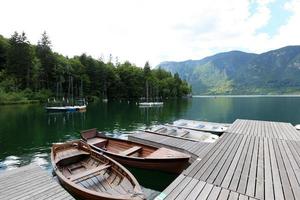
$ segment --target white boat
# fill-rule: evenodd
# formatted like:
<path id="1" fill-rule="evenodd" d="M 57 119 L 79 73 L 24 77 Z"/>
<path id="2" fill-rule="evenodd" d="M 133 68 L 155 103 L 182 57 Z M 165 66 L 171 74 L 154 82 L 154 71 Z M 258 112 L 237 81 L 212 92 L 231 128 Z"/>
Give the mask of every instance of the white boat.
<path id="1" fill-rule="evenodd" d="M 146 81 L 146 100 L 148 101 L 144 102 L 139 102 L 139 107 L 159 107 L 163 106 L 163 102 L 149 102 L 148 99 L 149 101 L 148 86 L 149 88 L 148 83 L 148 81 Z"/>
<path id="2" fill-rule="evenodd" d="M 139 105 L 141 107 L 152 107 L 159 106 L 163 106 L 163 102 L 140 102 Z"/>
<path id="3" fill-rule="evenodd" d="M 65 111 L 69 111 L 69 109 L 72 109 L 66 106 L 48 106 L 44 108 L 48 111 L 63 111 L 61 112 Z"/>
<path id="4" fill-rule="evenodd" d="M 73 111 L 85 110 L 86 109 L 86 105 L 82 105 L 84 106 L 63 106 L 45 107 L 46 110 L 49 111 Z"/>
<path id="5" fill-rule="evenodd" d="M 295 125 L 296 130 L 300 130 L 300 124 L 296 124 L 298 125 Z"/>
<path id="6" fill-rule="evenodd" d="M 164 125 L 156 125 L 158 126 L 154 126 L 147 130 L 145 131 L 147 132 L 159 134 L 163 135 L 167 135 L 171 137 L 176 137 L 183 138 L 188 140 L 199 141 L 210 143 L 212 143 L 216 141 L 216 140 L 220 137 L 216 135 L 211 133 L 200 131 L 186 129 L 182 128 L 172 127 Z"/>
<path id="7" fill-rule="evenodd" d="M 168 126 L 175 127 L 185 128 L 187 129 L 203 131 L 208 132 L 220 134 L 226 131 L 230 125 L 231 124 L 225 124 L 210 122 L 201 121 L 191 120 L 180 119 L 180 120 L 175 121 L 171 124 L 168 124 Z"/>
<path id="8" fill-rule="evenodd" d="M 86 110 L 86 104 L 85 100 L 78 100 L 78 104 L 79 104 L 81 105 L 68 106 L 70 105 L 66 106 L 46 106 L 45 108 L 46 110 L 52 112 L 50 111 L 55 112 L 60 112 L 75 111 Z"/>

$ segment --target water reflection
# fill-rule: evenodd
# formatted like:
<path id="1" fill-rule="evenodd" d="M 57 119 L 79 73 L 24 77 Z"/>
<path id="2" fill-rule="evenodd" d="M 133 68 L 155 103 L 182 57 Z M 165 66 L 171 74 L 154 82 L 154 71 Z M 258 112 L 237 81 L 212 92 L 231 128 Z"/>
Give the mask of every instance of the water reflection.
<path id="1" fill-rule="evenodd" d="M 85 125 L 86 113 L 86 111 L 82 111 L 80 112 L 52 112 L 54 113 L 49 112 L 47 113 L 48 121 L 47 119 L 48 125 L 49 126 L 57 126 L 58 128 L 61 127 L 70 126 L 73 130 L 75 127 L 77 128 L 79 124 L 79 128 L 84 129 Z M 75 125 L 76 123 L 76 126 Z"/>
<path id="2" fill-rule="evenodd" d="M 209 121 L 225 123 L 231 123 L 238 119 L 253 119 L 260 120 L 275 121 L 288 122 L 294 124 L 294 125 L 300 123 L 300 107 L 298 106 L 300 103 L 300 97 L 268 97 L 264 96 L 256 97 L 228 97 L 201 97 L 193 98 L 191 106 L 189 106 L 185 113 L 184 112 L 181 118 Z"/>
<path id="3" fill-rule="evenodd" d="M 159 108 L 139 108 L 135 102 L 118 102 L 110 101 L 106 103 L 98 102 L 89 104 L 86 112 L 56 113 L 47 113 L 44 109 L 42 105 L 24 105 L 0 106 L 0 171 L 14 168 L 34 162 L 51 171 L 50 156 L 49 156 L 52 143 L 80 138 L 79 130 L 94 128 L 110 133 L 115 136 L 120 136 L 123 131 L 130 131 L 146 127 L 157 124 L 169 122 L 183 118 L 189 119 L 229 123 L 233 122 L 236 118 L 267 120 L 290 122 L 294 124 L 300 124 L 300 97 L 258 97 L 254 98 L 226 97 L 202 97 L 182 100 L 171 100 L 164 102 L 164 106 Z M 150 177 L 142 180 L 147 183 L 160 184 L 160 176 L 155 177 Z"/>
<path id="4" fill-rule="evenodd" d="M 106 132 L 112 136 L 126 138 L 124 131 L 131 131 L 146 127 L 153 124 L 168 122 L 178 117 L 178 112 L 185 112 L 191 104 L 186 101 L 172 101 L 165 103 L 164 107 L 157 109 L 141 109 L 134 103 L 127 102 L 123 103 L 113 101 L 106 103 L 99 102 L 90 104 L 85 112 L 59 112 L 53 113 L 45 111 L 42 105 L 29 105 L 1 106 L 0 119 L 0 171 L 13 169 L 25 165 L 32 163 L 37 164 L 51 172 L 50 150 L 52 143 L 76 139 L 80 137 L 79 131 L 86 129 L 95 128 Z M 152 185 L 156 185 L 157 188 L 162 188 L 173 180 L 168 178 L 164 185 L 160 185 L 158 181 L 161 176 L 156 176 L 148 171 L 143 173 L 143 177 L 148 173 L 149 179 L 143 178 L 141 184 L 146 185 L 152 181 Z M 143 188 L 147 192 L 149 196 L 155 196 L 157 192 Z M 138 170 L 134 171 L 140 174 Z"/>

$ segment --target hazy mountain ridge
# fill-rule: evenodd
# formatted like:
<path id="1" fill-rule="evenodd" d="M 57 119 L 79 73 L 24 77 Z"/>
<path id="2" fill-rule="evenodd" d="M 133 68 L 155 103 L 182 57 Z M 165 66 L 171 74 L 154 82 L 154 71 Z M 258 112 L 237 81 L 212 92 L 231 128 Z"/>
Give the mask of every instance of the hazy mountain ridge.
<path id="1" fill-rule="evenodd" d="M 186 80 L 192 85 L 194 94 L 272 94 L 295 93 L 300 93 L 300 46 L 289 46 L 270 51 L 260 54 L 256 54 L 239 51 L 233 51 L 221 53 L 198 60 L 190 60 L 179 62 L 163 62 L 158 66 L 173 73 L 179 73 L 180 77 Z"/>

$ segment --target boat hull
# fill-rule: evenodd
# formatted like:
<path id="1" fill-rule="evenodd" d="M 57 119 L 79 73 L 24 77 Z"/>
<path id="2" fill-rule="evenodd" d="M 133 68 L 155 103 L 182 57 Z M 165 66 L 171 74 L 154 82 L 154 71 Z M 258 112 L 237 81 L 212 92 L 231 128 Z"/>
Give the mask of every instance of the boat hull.
<path id="1" fill-rule="evenodd" d="M 108 152 L 96 147 L 93 145 L 90 146 L 95 150 L 104 154 L 115 160 L 123 165 L 124 165 L 137 168 L 146 169 L 157 170 L 166 172 L 170 173 L 179 174 L 185 169 L 188 167 L 189 163 L 189 158 L 175 159 L 156 159 L 138 158 L 123 156 L 118 155 Z"/>
<path id="2" fill-rule="evenodd" d="M 86 106 L 85 105 L 83 106 L 70 106 L 54 107 L 46 107 L 45 109 L 50 112 L 70 112 L 75 111 L 86 110 Z"/>
<path id="3" fill-rule="evenodd" d="M 173 150 L 165 148 L 158 148 L 136 142 L 130 141 L 114 138 L 109 138 L 97 132 L 93 129 L 85 131 L 84 130 L 81 134 L 82 139 L 86 141 L 89 146 L 96 151 L 104 154 L 124 165 L 138 168 L 147 169 L 157 170 L 172 173 L 178 174 L 182 172 L 189 164 L 190 155 L 186 154 Z M 139 153 L 125 155 L 123 152 L 133 147 L 133 148 L 137 147 L 142 149 Z M 103 141 L 107 140 L 110 146 L 103 147 Z M 103 140 L 100 142 L 95 140 Z M 93 139 L 96 142 L 92 143 Z"/>
<path id="4" fill-rule="evenodd" d="M 82 199 L 101 200 L 141 200 L 145 199 L 141 189 L 137 181 L 129 171 L 121 165 L 112 159 L 89 148 L 89 146 L 81 141 L 73 141 L 62 144 L 56 144 L 52 146 L 51 155 L 51 162 L 54 170 L 61 184 L 73 195 Z M 113 195 L 105 190 L 116 187 L 115 185 L 125 186 L 125 184 L 130 188 L 126 194 L 125 190 L 117 194 Z M 100 182 L 107 185 L 104 181 L 104 179 L 109 179 L 109 176 L 105 178 L 105 174 L 114 174 L 115 178 L 110 180 L 111 188 L 103 187 L 100 191 L 95 189 L 94 187 L 99 187 Z M 98 167 L 102 164 L 108 166 L 101 169 L 105 170 L 106 168 L 110 170 L 101 175 Z M 87 182 L 81 183 L 88 179 L 91 180 L 94 177 L 93 181 L 95 185 L 91 187 L 86 187 Z M 80 171 L 78 174 L 78 168 L 82 169 L 82 163 L 86 163 L 84 169 L 93 171 Z M 74 148 L 80 148 L 79 154 L 76 154 L 77 151 L 73 151 Z M 126 179 L 128 183 L 121 183 L 117 180 L 123 180 Z M 95 171 L 87 166 L 94 167 Z M 95 178 L 97 176 L 101 176 L 104 178 Z M 88 164 L 90 159 L 94 160 Z M 66 171 L 71 174 L 67 176 Z M 68 157 L 69 153 L 73 156 Z M 75 166 L 78 162 L 80 165 Z M 60 151 L 64 153 L 56 153 Z M 82 151 L 86 152 L 83 155 Z M 74 169 L 75 174 L 72 173 Z M 96 173 L 99 175 L 92 175 Z"/>

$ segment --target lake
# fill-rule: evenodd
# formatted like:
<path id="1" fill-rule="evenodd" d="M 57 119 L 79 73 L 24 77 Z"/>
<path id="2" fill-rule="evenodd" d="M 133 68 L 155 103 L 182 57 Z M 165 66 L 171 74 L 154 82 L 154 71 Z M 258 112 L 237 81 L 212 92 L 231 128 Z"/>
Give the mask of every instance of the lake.
<path id="1" fill-rule="evenodd" d="M 120 135 L 122 131 L 130 131 L 144 128 L 156 124 L 171 122 L 181 118 L 226 123 L 232 123 L 236 118 L 245 119 L 251 119 L 289 122 L 293 124 L 300 124 L 300 97 L 296 96 L 225 96 L 209 97 L 203 96 L 189 99 L 173 100 L 166 101 L 164 106 L 160 108 L 139 108 L 135 102 L 119 102 L 117 101 L 105 103 L 101 102 L 90 103 L 86 112 L 56 113 L 47 113 L 44 109 L 42 105 L 20 105 L 0 106 L 0 171 L 11 169 L 31 163 L 36 163 L 51 172 L 51 165 L 49 156 L 51 144 L 55 142 L 61 142 L 79 138 L 79 130 L 94 128 L 116 135 Z M 146 170 L 130 169 L 144 188 L 150 188 L 150 194 L 154 194 L 157 191 L 161 191 L 176 177 L 168 174 Z"/>

